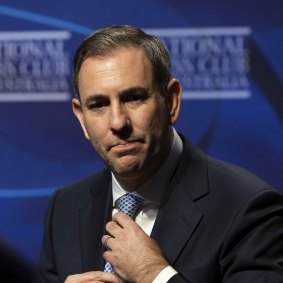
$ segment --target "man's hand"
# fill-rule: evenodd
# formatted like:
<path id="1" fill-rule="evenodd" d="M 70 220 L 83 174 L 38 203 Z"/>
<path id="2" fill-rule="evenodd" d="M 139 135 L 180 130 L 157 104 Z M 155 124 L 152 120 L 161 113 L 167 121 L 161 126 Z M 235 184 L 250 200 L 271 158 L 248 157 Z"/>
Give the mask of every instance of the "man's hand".
<path id="1" fill-rule="evenodd" d="M 112 221 L 108 222 L 106 226 L 106 229 L 109 234 L 102 237 L 102 242 L 108 250 L 104 252 L 104 259 L 113 266 L 117 274 L 126 281 L 143 283 L 152 282 L 159 272 L 169 265 L 163 256 L 161 251 L 156 242 L 151 238 L 128 216 L 122 212 L 118 212 L 113 216 Z M 112 238 L 108 238 L 110 234 Z"/>
<path id="2" fill-rule="evenodd" d="M 101 271 L 94 271 L 92 272 L 88 272 L 80 274 L 72 275 L 68 276 L 64 282 L 65 283 L 89 283 L 100 282 L 119 283 L 123 283 L 123 282 L 116 274 L 103 272 Z"/>

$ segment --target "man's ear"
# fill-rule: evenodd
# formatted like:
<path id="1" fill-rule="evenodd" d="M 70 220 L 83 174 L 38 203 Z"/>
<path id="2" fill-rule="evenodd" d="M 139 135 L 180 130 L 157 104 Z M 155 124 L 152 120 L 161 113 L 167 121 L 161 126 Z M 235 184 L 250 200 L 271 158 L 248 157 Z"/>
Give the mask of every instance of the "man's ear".
<path id="1" fill-rule="evenodd" d="M 83 131 L 86 138 L 86 139 L 90 140 L 88 133 L 86 129 L 85 120 L 83 114 L 80 100 L 77 98 L 73 98 L 72 101 L 72 106 L 73 112 L 77 118 L 78 119 Z"/>
<path id="2" fill-rule="evenodd" d="M 182 93 L 182 89 L 181 85 L 179 81 L 175 79 L 171 79 L 169 83 L 167 89 L 167 100 L 169 112 L 169 121 L 170 125 L 173 125 L 177 120 L 179 115 L 181 104 Z"/>

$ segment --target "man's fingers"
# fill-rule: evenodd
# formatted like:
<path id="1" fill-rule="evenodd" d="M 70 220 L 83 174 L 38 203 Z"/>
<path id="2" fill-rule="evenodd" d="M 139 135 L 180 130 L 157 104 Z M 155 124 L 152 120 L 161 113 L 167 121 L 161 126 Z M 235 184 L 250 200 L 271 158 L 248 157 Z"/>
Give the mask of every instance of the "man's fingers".
<path id="1" fill-rule="evenodd" d="M 112 220 L 113 221 L 109 221 L 106 225 L 106 230 L 109 234 L 114 235 L 111 233 L 115 233 L 116 230 L 120 230 L 122 228 L 116 221 Z"/>
<path id="2" fill-rule="evenodd" d="M 112 221 L 109 221 L 106 225 L 106 230 L 110 236 L 111 235 L 114 239 L 116 236 L 116 235 L 120 233 L 121 229 L 123 229 L 126 227 L 131 227 L 131 225 L 138 225 L 133 221 L 134 220 L 124 213 L 120 212 L 118 212 L 112 216 Z"/>
<path id="3" fill-rule="evenodd" d="M 112 218 L 112 221 L 117 223 L 119 226 L 123 228 L 126 227 L 132 223 L 135 223 L 133 219 L 124 213 L 122 212 L 118 212 L 114 214 Z"/>
<path id="4" fill-rule="evenodd" d="M 99 271 L 90 271 L 92 272 L 88 272 L 80 274 L 71 275 L 67 277 L 64 283 L 82 283 L 101 282 L 117 283 L 121 283 L 123 282 L 116 274 Z"/>
<path id="5" fill-rule="evenodd" d="M 110 245 L 109 241 L 113 239 L 112 237 L 108 235 L 104 235 L 102 238 L 102 243 L 107 250 L 111 250 L 111 246 L 110 248 L 109 243 Z"/>

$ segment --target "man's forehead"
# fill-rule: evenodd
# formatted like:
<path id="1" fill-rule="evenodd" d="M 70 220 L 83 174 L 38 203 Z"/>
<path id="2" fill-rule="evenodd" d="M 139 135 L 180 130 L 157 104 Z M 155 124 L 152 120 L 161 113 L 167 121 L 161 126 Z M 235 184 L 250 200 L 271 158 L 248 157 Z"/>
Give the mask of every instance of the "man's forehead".
<path id="1" fill-rule="evenodd" d="M 91 72 L 95 73 L 106 72 L 114 72 L 118 70 L 132 73 L 137 72 L 148 72 L 152 73 L 151 65 L 143 50 L 136 48 L 133 47 L 129 48 L 120 48 L 106 55 L 102 56 L 91 56 L 85 59 L 82 65 L 79 74 L 79 78 L 82 73 Z"/>
<path id="2" fill-rule="evenodd" d="M 119 92 L 125 88 L 136 87 L 143 87 L 147 89 L 151 89 L 153 84 L 153 80 L 151 66 L 142 49 L 132 47 L 130 48 L 119 48 L 107 56 L 99 57 L 90 57 L 86 59 L 82 66 L 79 76 L 79 87 L 80 91 L 87 91 L 89 93 L 94 91 L 100 93 L 109 93 L 113 91 Z"/>

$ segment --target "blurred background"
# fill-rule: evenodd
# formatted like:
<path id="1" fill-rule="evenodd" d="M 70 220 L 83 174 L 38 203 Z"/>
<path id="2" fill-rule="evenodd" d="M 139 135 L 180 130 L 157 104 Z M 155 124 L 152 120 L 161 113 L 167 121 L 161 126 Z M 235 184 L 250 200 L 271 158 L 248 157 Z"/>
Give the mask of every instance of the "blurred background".
<path id="1" fill-rule="evenodd" d="M 72 58 L 80 42 L 91 32 L 106 25 L 121 24 L 135 25 L 161 38 L 171 54 L 174 75 L 182 82 L 184 91 L 181 115 L 176 128 L 211 155 L 246 168 L 258 175 L 283 193 L 283 2 L 279 0 L 260 1 L 194 0 L 111 1 L 87 0 L 75 1 L 59 0 L 39 1 L 1 0 L 0 10 L 0 278 L 6 276 L 5 282 L 29 282 L 30 274 L 38 256 L 42 237 L 44 213 L 50 196 L 56 188 L 91 174 L 103 167 L 102 163 L 84 137 L 71 109 L 71 99 L 74 94 L 71 79 Z"/>

